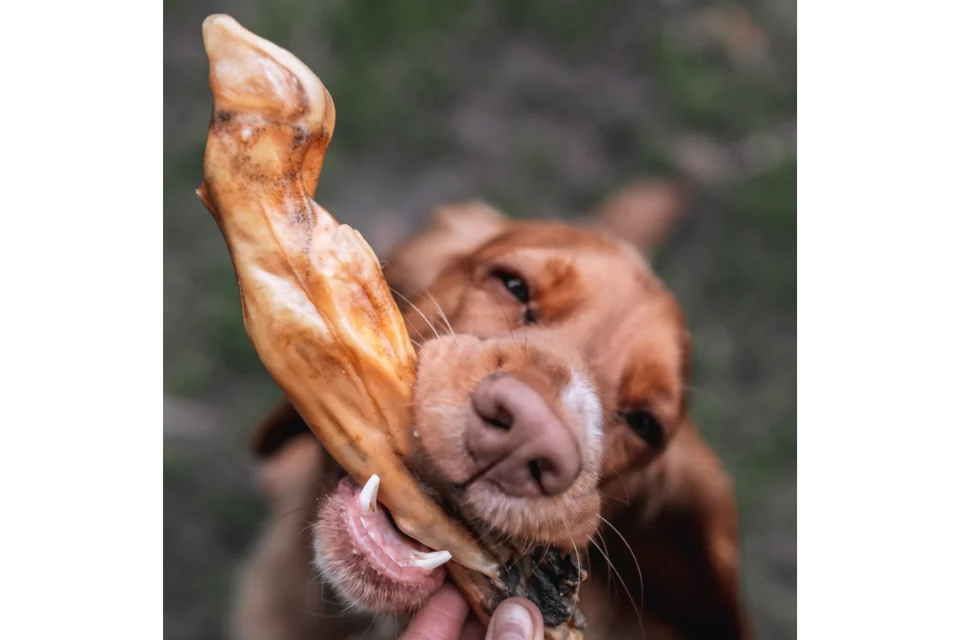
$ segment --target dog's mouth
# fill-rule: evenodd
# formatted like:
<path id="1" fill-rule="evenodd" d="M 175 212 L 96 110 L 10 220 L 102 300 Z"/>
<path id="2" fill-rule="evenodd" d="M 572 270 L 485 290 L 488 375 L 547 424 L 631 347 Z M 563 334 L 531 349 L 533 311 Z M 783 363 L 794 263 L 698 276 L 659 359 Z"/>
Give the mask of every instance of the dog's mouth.
<path id="1" fill-rule="evenodd" d="M 388 510 L 376 501 L 380 483 L 379 476 L 373 475 L 363 488 L 350 477 L 342 478 L 336 490 L 342 502 L 341 515 L 345 529 L 356 552 L 373 568 L 387 578 L 401 584 L 436 588 L 442 583 L 445 573 L 442 567 L 452 557 L 448 551 L 433 551 L 402 533 L 393 522 Z"/>
<path id="2" fill-rule="evenodd" d="M 448 573 L 445 566 L 451 558 L 450 552 L 433 550 L 405 535 L 396 527 L 388 510 L 376 500 L 380 479 L 375 475 L 362 487 L 349 476 L 344 476 L 322 506 L 320 515 L 315 525 L 315 558 L 318 568 L 347 601 L 354 606 L 376 612 L 408 613 L 417 610 L 444 581 Z M 513 549 L 503 566 L 501 586 L 488 589 L 481 597 L 491 608 L 507 597 L 522 596 L 532 600 L 540 609 L 548 627 L 566 623 L 582 629 L 585 621 L 576 607 L 579 583 L 586 578 L 575 552 L 566 552 L 551 546 L 525 545 L 523 550 Z"/>

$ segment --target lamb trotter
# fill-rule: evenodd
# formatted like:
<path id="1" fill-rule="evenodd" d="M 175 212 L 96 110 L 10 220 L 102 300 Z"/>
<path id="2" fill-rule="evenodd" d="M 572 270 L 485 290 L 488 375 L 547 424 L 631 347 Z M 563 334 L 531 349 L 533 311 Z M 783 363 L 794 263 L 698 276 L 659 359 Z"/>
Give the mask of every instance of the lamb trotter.
<path id="1" fill-rule="evenodd" d="M 538 590 L 523 583 L 524 577 L 549 575 L 518 562 L 505 568 L 479 544 L 465 527 L 428 496 L 403 461 L 413 449 L 407 427 L 415 356 L 405 325 L 382 274 L 379 261 L 358 232 L 338 222 L 312 199 L 334 127 L 335 111 L 330 95 L 317 77 L 292 54 L 247 31 L 229 16 L 213 15 L 203 22 L 203 39 L 210 62 L 210 82 L 214 103 L 204 162 L 204 179 L 198 194 L 221 228 L 237 275 L 245 328 L 263 364 L 330 454 L 361 486 L 376 473 L 381 479 L 378 500 L 389 509 L 398 529 L 432 549 L 452 553 L 450 572 L 481 617 L 486 618 L 496 603 L 512 594 L 527 595 L 539 603 L 555 638 L 580 636 L 563 616 L 583 624 L 575 608 L 575 594 L 555 589 Z M 549 576 L 563 576 L 555 569 L 570 562 L 561 559 Z"/>

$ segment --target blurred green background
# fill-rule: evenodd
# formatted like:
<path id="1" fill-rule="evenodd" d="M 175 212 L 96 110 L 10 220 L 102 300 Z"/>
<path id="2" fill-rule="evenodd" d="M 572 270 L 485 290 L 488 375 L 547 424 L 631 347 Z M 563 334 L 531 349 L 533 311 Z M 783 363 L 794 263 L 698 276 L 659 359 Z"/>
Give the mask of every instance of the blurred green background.
<path id="1" fill-rule="evenodd" d="M 164 563 L 164 636 L 177 639 L 220 638 L 236 564 L 263 523 L 265 509 L 254 493 L 243 439 L 252 422 L 280 396 L 257 360 L 242 327 L 236 284 L 221 236 L 196 196 L 211 105 L 200 25 L 209 13 L 229 12 L 246 27 L 292 51 L 316 72 L 333 95 L 339 115 L 316 199 L 340 219 L 359 229 L 379 253 L 418 227 L 431 206 L 443 200 L 480 197 L 516 216 L 577 216 L 634 178 L 686 172 L 702 187 L 686 219 L 656 260 L 656 268 L 686 309 L 694 336 L 694 417 L 735 476 L 742 519 L 744 587 L 761 639 L 796 636 L 796 1 L 762 0 L 740 3 L 681 0 L 505 1 L 239 0 L 232 2 L 164 1 Z"/>

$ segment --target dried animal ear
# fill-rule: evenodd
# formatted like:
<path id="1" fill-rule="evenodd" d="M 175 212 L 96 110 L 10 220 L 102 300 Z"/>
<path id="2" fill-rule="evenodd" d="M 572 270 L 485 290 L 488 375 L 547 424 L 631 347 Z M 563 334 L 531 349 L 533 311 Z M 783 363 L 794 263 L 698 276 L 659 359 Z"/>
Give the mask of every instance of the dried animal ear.
<path id="1" fill-rule="evenodd" d="M 437 206 L 431 215 L 425 229 L 422 233 L 397 247 L 384 267 L 384 275 L 392 287 L 403 295 L 411 298 L 429 289 L 443 270 L 454 261 L 470 253 L 501 233 L 510 221 L 500 212 L 481 202 L 463 202 Z"/>
<path id="2" fill-rule="evenodd" d="M 690 188 L 684 181 L 659 179 L 635 182 L 620 190 L 599 205 L 589 217 L 589 224 L 610 235 L 625 241 L 648 257 L 654 253 L 674 229 L 682 218 L 690 197 Z"/>

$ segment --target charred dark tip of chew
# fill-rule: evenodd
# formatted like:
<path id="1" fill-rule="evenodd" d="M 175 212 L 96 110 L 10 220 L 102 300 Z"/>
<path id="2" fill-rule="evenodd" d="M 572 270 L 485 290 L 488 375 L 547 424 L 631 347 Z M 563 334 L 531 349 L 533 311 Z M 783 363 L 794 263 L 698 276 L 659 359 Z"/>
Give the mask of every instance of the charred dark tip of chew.
<path id="1" fill-rule="evenodd" d="M 537 549 L 505 567 L 503 575 L 508 592 L 497 597 L 494 603 L 494 607 L 507 598 L 517 596 L 526 597 L 536 604 L 543 616 L 545 625 L 551 627 L 569 623 L 579 630 L 585 628 L 585 620 L 576 607 L 576 597 L 581 570 L 573 557 L 554 548 Z"/>

